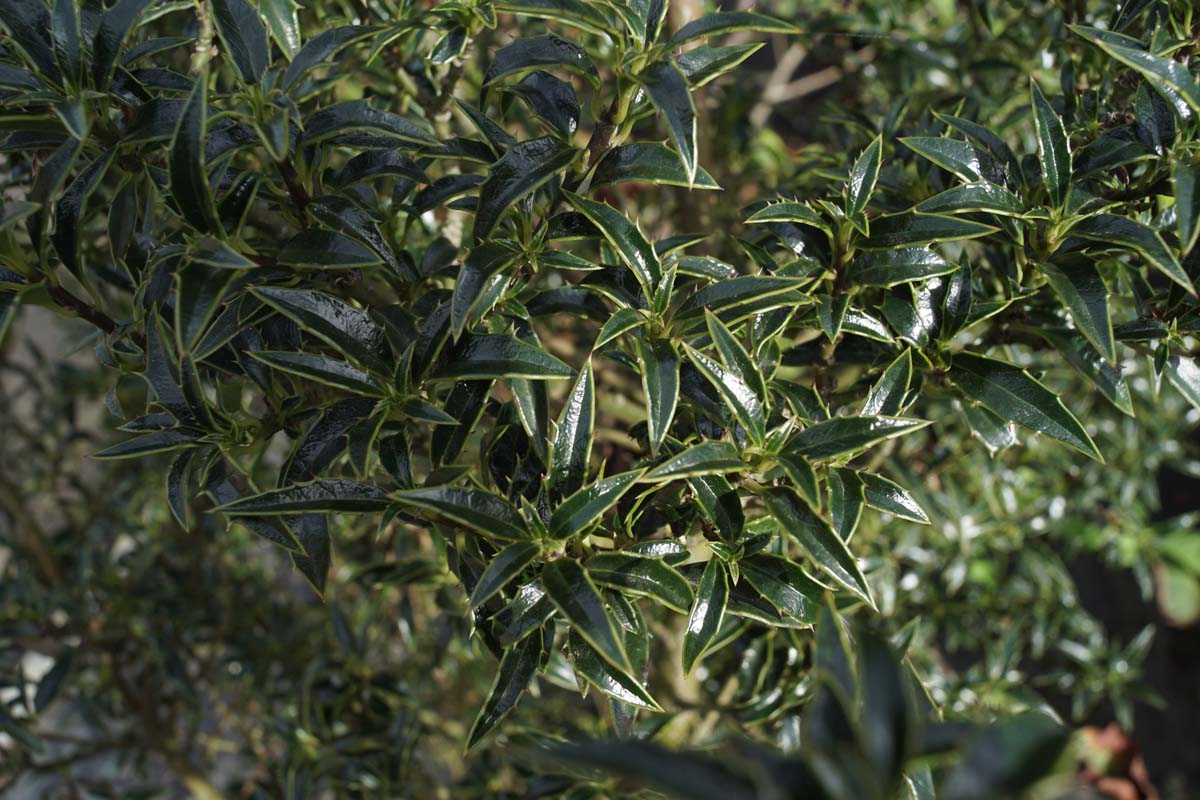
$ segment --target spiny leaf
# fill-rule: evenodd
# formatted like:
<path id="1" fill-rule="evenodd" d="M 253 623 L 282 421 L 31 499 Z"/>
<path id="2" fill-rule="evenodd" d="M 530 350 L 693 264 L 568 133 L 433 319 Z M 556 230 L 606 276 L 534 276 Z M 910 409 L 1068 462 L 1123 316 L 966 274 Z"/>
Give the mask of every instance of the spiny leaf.
<path id="1" fill-rule="evenodd" d="M 552 512 L 549 524 L 549 535 L 555 539 L 564 539 L 583 531 L 594 522 L 620 499 L 642 475 L 643 470 L 633 470 L 605 478 L 583 487 L 567 498 Z"/>
<path id="2" fill-rule="evenodd" d="M 689 187 L 693 185 L 698 166 L 696 144 L 696 115 L 689 87 L 686 80 L 672 59 L 656 62 L 638 74 L 637 79 L 646 91 L 655 107 L 666 121 Z"/>
<path id="3" fill-rule="evenodd" d="M 595 389 L 592 365 L 590 359 L 584 366 L 558 418 L 552 448 L 548 487 L 564 495 L 571 494 L 581 488 L 585 479 L 590 456 L 595 424 Z"/>
<path id="4" fill-rule="evenodd" d="M 305 513 L 351 512 L 358 513 L 378 512 L 386 509 L 390 502 L 384 492 L 374 485 L 347 480 L 336 480 L 328 479 L 284 487 L 241 498 L 217 507 L 213 510 L 232 516 L 275 516 Z"/>
<path id="5" fill-rule="evenodd" d="M 539 669 L 543 650 L 543 636 L 528 635 L 506 650 L 502 658 L 487 699 L 477 715 L 468 736 L 466 746 L 469 751 L 512 710 L 523 695 Z"/>
<path id="6" fill-rule="evenodd" d="M 541 580 L 547 596 L 576 632 L 606 661 L 626 674 L 633 672 L 624 644 L 598 590 L 578 562 L 568 558 L 564 558 L 548 563 L 542 571 Z"/>
<path id="7" fill-rule="evenodd" d="M 504 540 L 521 540 L 530 537 L 524 519 L 515 507 L 503 498 L 480 489 L 439 486 L 407 490 L 391 493 L 388 499 L 402 504 L 430 510 L 488 536 Z"/>
<path id="8" fill-rule="evenodd" d="M 699 581 L 684 638 L 682 653 L 682 665 L 685 675 L 690 673 L 697 662 L 716 637 L 724 617 L 729 596 L 728 578 L 724 563 L 713 556 L 706 564 Z"/>
<path id="9" fill-rule="evenodd" d="M 1036 80 L 1031 79 L 1030 83 L 1042 173 L 1042 178 L 1052 204 L 1060 208 L 1065 205 L 1071 184 L 1072 160 L 1067 135 L 1061 119 L 1047 101 Z"/>
<path id="10" fill-rule="evenodd" d="M 473 234 L 477 242 L 486 238 L 508 209 L 521 198 L 529 194 L 567 168 L 575 158 L 577 151 L 553 135 L 519 143 L 508 148 L 504 155 L 489 168 L 488 176 L 481 186 Z"/>

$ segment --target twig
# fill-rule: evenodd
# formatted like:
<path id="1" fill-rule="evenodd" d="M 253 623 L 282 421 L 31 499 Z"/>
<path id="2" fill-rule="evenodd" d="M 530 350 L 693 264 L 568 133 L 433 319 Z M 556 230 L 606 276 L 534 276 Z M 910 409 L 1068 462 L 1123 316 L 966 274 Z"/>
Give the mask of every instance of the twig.
<path id="1" fill-rule="evenodd" d="M 61 286 L 52 286 L 47 288 L 51 297 L 59 306 L 74 311 L 78 316 L 107 333 L 114 333 L 119 326 L 115 321 L 102 311 L 75 296 Z"/>

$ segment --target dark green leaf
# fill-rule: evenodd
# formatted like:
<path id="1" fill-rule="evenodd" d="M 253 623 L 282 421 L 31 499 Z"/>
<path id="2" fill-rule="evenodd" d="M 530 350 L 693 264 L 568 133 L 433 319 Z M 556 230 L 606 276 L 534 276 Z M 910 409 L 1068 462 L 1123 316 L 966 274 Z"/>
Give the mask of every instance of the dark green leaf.
<path id="1" fill-rule="evenodd" d="M 537 558 L 541 551 L 540 546 L 532 542 L 517 542 L 500 551 L 491 561 L 477 582 L 469 600 L 469 607 L 473 610 L 485 602 L 518 577 L 523 570 Z"/>
<path id="2" fill-rule="evenodd" d="M 764 308 L 761 304 L 766 300 L 774 300 L 780 305 L 804 304 L 812 301 L 799 295 L 794 291 L 806 282 L 804 278 L 758 275 L 737 277 L 717 282 L 705 287 L 692 296 L 680 306 L 675 315 L 676 321 L 699 325 L 705 318 L 705 310 L 713 311 L 728 326 L 750 314 L 760 312 L 776 306 L 770 305 Z"/>
<path id="3" fill-rule="evenodd" d="M 1181 252 L 1186 254 L 1192 250 L 1200 238 L 1200 170 L 1193 166 L 1190 167 L 1181 161 L 1172 161 L 1172 168 L 1176 214 L 1176 224 L 1181 246 Z"/>
<path id="4" fill-rule="evenodd" d="M 950 216 L 903 213 L 878 218 L 872 221 L 870 237 L 859 244 L 865 249 L 886 249 L 904 247 L 917 247 L 939 242 L 947 242 L 982 237 L 998 231 L 995 227 Z"/>
<path id="5" fill-rule="evenodd" d="M 58 63 L 67 79 L 76 86 L 80 86 L 83 78 L 83 51 L 78 3 L 74 0 L 55 0 L 52 4 L 52 36 L 54 52 Z"/>
<path id="6" fill-rule="evenodd" d="M 862 409 L 862 415 L 872 415 L 895 416 L 903 411 L 913 373 L 912 354 L 910 349 L 905 349 L 884 371 L 869 393 Z"/>
<path id="7" fill-rule="evenodd" d="M 553 135 L 512 145 L 490 168 L 487 178 L 481 186 L 474 230 L 475 241 L 483 241 L 500 220 L 507 209 L 520 199 L 529 194 L 567 168 L 575 158 L 577 151 Z"/>
<path id="8" fill-rule="evenodd" d="M 1073 24 L 1070 29 L 1104 51 L 1113 58 L 1136 70 L 1158 90 L 1168 89 L 1180 98 L 1194 111 L 1200 112 L 1200 86 L 1184 64 L 1147 52 L 1140 42 L 1122 35 Z M 1185 117 L 1181 110 L 1176 103 L 1177 113 Z"/>
<path id="9" fill-rule="evenodd" d="M 680 389 L 680 358 L 671 341 L 638 337 L 635 341 L 638 360 L 641 371 L 642 384 L 647 406 L 648 433 L 651 454 L 656 454 L 668 432 L 675 414 Z"/>
<path id="10" fill-rule="evenodd" d="M 594 201 L 571 192 L 563 192 L 574 208 L 590 220 L 603 234 L 637 278 L 647 298 L 652 297 L 662 277 L 662 269 L 658 256 L 638 227 L 623 214 L 604 203 Z"/>
<path id="11" fill-rule="evenodd" d="M 608 150 L 593 174 L 592 186 L 598 186 L 629 182 L 639 182 L 665 185 L 688 186 L 688 176 L 679 156 L 663 143 L 632 143 Z M 705 189 L 720 189 L 710 174 L 701 168 L 697 167 L 692 188 Z"/>
<path id="12" fill-rule="evenodd" d="M 390 502 L 384 492 L 374 485 L 347 480 L 318 480 L 308 483 L 298 484 L 243 497 L 213 509 L 231 516 L 275 516 L 302 513 L 326 513 L 339 512 L 362 513 L 377 512 L 386 509 Z"/>
<path id="13" fill-rule="evenodd" d="M 570 367 L 544 351 L 510 335 L 467 335 L 438 369 L 430 376 L 432 380 L 467 380 L 501 378 L 522 378 L 538 380 L 562 379 L 574 377 L 575 373 Z"/>
<path id="14" fill-rule="evenodd" d="M 824 589 L 796 564 L 776 555 L 759 554 L 741 560 L 738 565 L 743 576 L 764 599 L 782 613 L 808 625 L 815 622 L 822 604 Z"/>
<path id="15" fill-rule="evenodd" d="M 1196 293 L 1193 285 L 1174 254 L 1165 244 L 1157 232 L 1133 219 L 1107 214 L 1100 214 L 1080 220 L 1070 231 L 1071 235 L 1109 245 L 1133 250 L 1139 253 L 1157 269 L 1189 292 Z"/>
<path id="16" fill-rule="evenodd" d="M 1183 395 L 1194 408 L 1200 411 L 1200 369 L 1194 358 L 1173 356 L 1167 359 L 1165 370 L 1166 375 L 1171 384 Z"/>
<path id="17" fill-rule="evenodd" d="M 860 229 L 865 236 L 868 232 L 865 225 L 864 212 L 875 188 L 881 166 L 882 152 L 882 135 L 874 139 L 863 152 L 852 167 L 846 187 L 846 214 Z"/>
<path id="18" fill-rule="evenodd" d="M 116 64 L 125 42 L 141 12 L 150 4 L 151 0 L 120 0 L 102 14 L 92 45 L 92 68 L 94 89 L 103 91 L 107 89 Z M 196 85 L 202 87 L 205 81 L 201 78 Z"/>
<path id="19" fill-rule="evenodd" d="M 363 133 L 394 140 L 398 147 L 410 147 L 414 145 L 438 145 L 439 141 L 424 129 L 411 121 L 392 113 L 372 108 L 367 100 L 353 100 L 339 103 L 322 108 L 312 114 L 304 122 L 304 143 L 313 144 L 333 138 L 355 133 Z"/>
<path id="20" fill-rule="evenodd" d="M 356 393 L 371 396 L 382 396 L 384 393 L 382 388 L 371 375 L 356 368 L 345 362 L 314 354 L 285 351 L 253 351 L 249 354 L 254 358 L 278 369 L 321 383 Z"/>
<path id="21" fill-rule="evenodd" d="M 191 352 L 213 318 L 229 284 L 236 274 L 233 270 L 215 268 L 201 262 L 193 261 L 180 268 L 176 275 L 176 290 L 175 313 L 177 344 L 181 353 Z"/>
<path id="22" fill-rule="evenodd" d="M 636 78 L 648 94 L 652 103 L 666 121 L 689 187 L 694 183 L 697 170 L 696 135 L 696 115 L 689 87 L 685 78 L 672 59 L 658 62 L 643 70 Z"/>
<path id="23" fill-rule="evenodd" d="M 875 473 L 862 472 L 858 474 L 863 484 L 865 502 L 871 507 L 899 518 L 922 524 L 929 524 L 929 518 L 916 500 L 903 488 L 891 481 Z"/>
<path id="24" fill-rule="evenodd" d="M 543 588 L 554 605 L 577 633 L 606 661 L 626 674 L 631 674 L 633 670 L 625 650 L 623 641 L 609 613 L 599 592 L 579 563 L 569 558 L 563 558 L 546 564 L 541 577 Z"/>
<path id="25" fill-rule="evenodd" d="M 1107 360 L 1086 340 L 1078 336 L 1076 331 L 1044 328 L 1036 331 L 1054 346 L 1069 364 L 1094 384 L 1114 406 L 1127 415 L 1134 416 L 1129 388 L 1119 367 Z"/>
<path id="26" fill-rule="evenodd" d="M 899 139 L 905 145 L 919 155 L 957 176 L 967 183 L 983 182 L 985 169 L 981 162 L 981 154 L 968 142 L 942 137 L 909 137 Z"/>
<path id="27" fill-rule="evenodd" d="M 759 368 L 742 345 L 716 315 L 706 311 L 707 327 L 714 344 L 727 369 L 746 384 L 764 404 L 769 400 L 766 382 Z"/>
<path id="28" fill-rule="evenodd" d="M 230 55 L 242 78 L 247 84 L 254 85 L 260 82 L 270 60 L 270 54 L 267 33 L 257 12 L 246 0 L 212 0 L 211 5 L 215 24 L 225 51 Z"/>
<path id="29" fill-rule="evenodd" d="M 856 529 L 862 513 L 865 501 L 863 482 L 854 470 L 841 468 L 827 470 L 827 482 L 829 498 L 829 509 L 833 528 L 841 539 L 848 542 Z"/>
<path id="30" fill-rule="evenodd" d="M 604 323 L 593 345 L 593 350 L 598 350 L 624 333 L 638 328 L 645 322 L 645 318 L 639 310 L 625 307 L 617 309 Z"/>
<path id="31" fill-rule="evenodd" d="M 730 12 L 710 14 L 687 23 L 671 39 L 669 44 L 673 47 L 698 38 L 721 35 L 737 31 L 747 30 L 760 32 L 788 34 L 795 33 L 799 30 L 792 24 L 760 14 L 747 11 Z"/>
<path id="32" fill-rule="evenodd" d="M 956 265 L 944 259 L 936 252 L 926 247 L 917 247 L 866 252 L 855 258 L 846 271 L 847 280 L 856 285 L 889 287 L 901 283 L 918 281 L 952 272 L 956 269 Z"/>
<path id="33" fill-rule="evenodd" d="M 774 487 L 763 494 L 768 509 L 783 530 L 801 546 L 818 567 L 850 592 L 874 607 L 869 588 L 857 563 L 844 542 L 825 519 L 819 516 L 791 490 L 783 487 Z"/>
<path id="34" fill-rule="evenodd" d="M 257 287 L 252 290 L 256 296 L 294 321 L 303 328 L 336 348 L 365 367 L 387 372 L 387 341 L 383 330 L 374 323 L 366 312 L 352 306 L 330 295 L 311 290 L 276 287 Z"/>
<path id="35" fill-rule="evenodd" d="M 592 365 L 590 359 L 582 369 L 557 421 L 551 452 L 551 459 L 547 485 L 562 495 L 570 494 L 581 488 L 586 477 L 594 433 L 595 421 L 595 389 Z"/>
<path id="36" fill-rule="evenodd" d="M 642 475 L 643 470 L 633 470 L 605 478 L 583 487 L 567 498 L 553 511 L 549 524 L 549 535 L 555 539 L 564 539 L 583 531 L 597 520 L 623 496 Z"/>
<path id="37" fill-rule="evenodd" d="M 1036 81 L 1031 78 L 1031 88 L 1034 116 L 1043 181 L 1052 204 L 1059 208 L 1066 204 L 1072 173 L 1072 160 L 1067 135 L 1061 119 L 1048 102 Z"/>
<path id="38" fill-rule="evenodd" d="M 685 345 L 689 359 L 701 374 L 715 387 L 732 409 L 739 422 L 753 441 L 757 444 L 762 444 L 765 434 L 766 409 L 753 390 L 740 378 L 731 371 L 694 348 Z"/>
<path id="39" fill-rule="evenodd" d="M 505 499 L 489 492 L 473 488 L 446 487 L 430 487 L 394 492 L 389 495 L 390 499 L 399 503 L 429 510 L 486 535 L 504 540 L 522 540 L 530 537 L 524 520 L 516 508 Z"/>
<path id="40" fill-rule="evenodd" d="M 472 748 L 512 710 L 523 695 L 539 669 L 543 652 L 543 637 L 539 635 L 525 637 L 507 649 L 502 657 L 494 680 L 486 701 L 476 717 L 467 739 L 467 749 Z"/>
<path id="41" fill-rule="evenodd" d="M 713 47 L 706 44 L 698 46 L 676 56 L 676 63 L 693 89 L 704 85 L 738 66 L 761 48 L 765 43 L 757 43 L 718 47 Z"/>
<path id="42" fill-rule="evenodd" d="M 878 416 L 844 416 L 818 422 L 803 431 L 792 439 L 787 446 L 789 451 L 814 459 L 825 459 L 863 450 L 881 441 L 910 433 L 931 424 L 928 420 Z"/>
<path id="43" fill-rule="evenodd" d="M 687 479 L 703 514 L 708 521 L 717 528 L 724 540 L 729 542 L 736 541 L 741 534 L 744 524 L 744 514 L 738 493 L 724 477 L 715 475 L 695 476 Z"/>
<path id="44" fill-rule="evenodd" d="M 1116 352 L 1108 304 L 1108 290 L 1096 266 L 1089 261 L 1078 260 L 1063 264 L 1045 263 L 1041 267 L 1055 293 L 1070 313 L 1079 331 L 1111 362 L 1116 362 Z"/>
<path id="45" fill-rule="evenodd" d="M 728 577 L 724 563 L 714 556 L 707 562 L 699 580 L 684 639 L 682 653 L 682 665 L 685 675 L 690 675 L 694 666 L 716 637 L 725 614 L 729 595 Z"/>
<path id="46" fill-rule="evenodd" d="M 171 193 L 185 218 L 192 226 L 202 231 L 214 231 L 220 228 L 205 166 L 205 146 L 207 123 L 207 82 L 202 78 L 197 80 L 179 118 L 169 149 L 169 173 Z M 134 0 L 124 0 L 119 6 Z M 105 15 L 112 14 L 116 7 Z"/>
<path id="47" fill-rule="evenodd" d="M 524 73 L 543 68 L 559 67 L 573 71 L 587 78 L 594 86 L 599 87 L 599 74 L 588 53 L 575 43 L 554 35 L 540 37 L 519 39 L 497 51 L 484 77 L 485 85 L 508 75 Z"/>
<path id="48" fill-rule="evenodd" d="M 784 222 L 800 224 L 820 229 L 828 233 L 830 229 L 828 222 L 806 204 L 795 201 L 782 201 L 770 204 L 756 212 L 746 219 L 746 223 L 771 223 Z"/>
<path id="49" fill-rule="evenodd" d="M 1022 202 L 1008 190 L 986 181 L 981 181 L 952 188 L 919 203 L 914 209 L 920 213 L 935 214 L 954 214 L 984 212 L 1007 216 L 1022 216 L 1027 210 Z"/>
<path id="50" fill-rule="evenodd" d="M 615 588 L 627 593 L 649 597 L 667 607 L 680 613 L 687 613 L 692 603 L 692 590 L 686 579 L 661 559 L 623 553 L 599 553 L 588 560 L 585 566 L 589 574 L 596 583 Z"/>
<path id="51" fill-rule="evenodd" d="M 103 460 L 112 460 L 138 457 L 155 453 L 166 452 L 186 447 L 193 447 L 201 444 L 194 436 L 176 430 L 163 430 L 150 433 L 109 447 L 93 454 L 91 458 Z"/>
<path id="52" fill-rule="evenodd" d="M 568 636 L 568 647 L 575 670 L 590 684 L 606 694 L 630 705 L 654 711 L 663 710 L 648 692 L 633 676 L 613 667 L 573 628 Z"/>
<path id="53" fill-rule="evenodd" d="M 640 481 L 651 483 L 661 483 L 701 475 L 722 474 L 744 470 L 746 467 L 737 448 L 732 444 L 721 441 L 706 441 L 687 448 L 644 475 Z"/>
<path id="54" fill-rule="evenodd" d="M 1000 360 L 963 352 L 955 354 L 949 374 L 950 380 L 970 399 L 983 405 L 1002 419 L 1013 422 L 1061 441 L 1097 460 L 1103 460 L 1096 446 L 1078 421 L 1062 404 L 1059 398 L 1021 368 Z"/>

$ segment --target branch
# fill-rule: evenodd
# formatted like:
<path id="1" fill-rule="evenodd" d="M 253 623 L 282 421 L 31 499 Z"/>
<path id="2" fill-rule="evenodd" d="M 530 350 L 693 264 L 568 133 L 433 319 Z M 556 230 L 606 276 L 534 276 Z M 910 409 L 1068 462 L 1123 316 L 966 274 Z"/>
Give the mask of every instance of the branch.
<path id="1" fill-rule="evenodd" d="M 107 333 L 114 333 L 119 326 L 115 321 L 102 311 L 75 296 L 61 286 L 49 286 L 48 291 L 52 299 L 61 307 L 75 312 L 78 316 Z"/>

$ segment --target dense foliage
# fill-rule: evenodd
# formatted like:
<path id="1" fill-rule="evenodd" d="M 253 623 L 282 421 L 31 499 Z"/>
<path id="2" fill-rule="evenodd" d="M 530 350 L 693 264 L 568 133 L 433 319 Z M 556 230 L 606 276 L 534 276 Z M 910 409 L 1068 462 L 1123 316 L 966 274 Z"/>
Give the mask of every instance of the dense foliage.
<path id="1" fill-rule="evenodd" d="M 1200 23 L 1190 2 L 1016 4 L 881 2 L 694 13 L 691 3 L 516 0 L 325 2 L 300 10 L 289 0 L 0 1 L 4 211 L 0 221 L 0 334 L 7 333 L 0 542 L 9 552 L 0 593 L 0 718 L 8 780 L 107 797 L 166 791 L 177 780 L 196 796 L 608 796 L 650 786 L 687 797 L 999 797 L 1073 773 L 1068 732 L 1098 710 L 1132 728 L 1154 629 L 1116 639 L 1082 608 L 1066 562 L 1083 552 L 1132 571 L 1169 623 L 1186 627 L 1200 618 L 1200 548 L 1191 517 L 1166 515 L 1155 483 L 1164 470 L 1198 473 L 1190 436 L 1200 409 L 1196 282 L 1200 280 Z M 44 308 L 87 323 L 95 359 L 62 363 L 17 341 Z M 819 124 L 791 114 L 799 64 L 833 76 Z M 116 425 L 86 420 L 101 396 Z"/>

